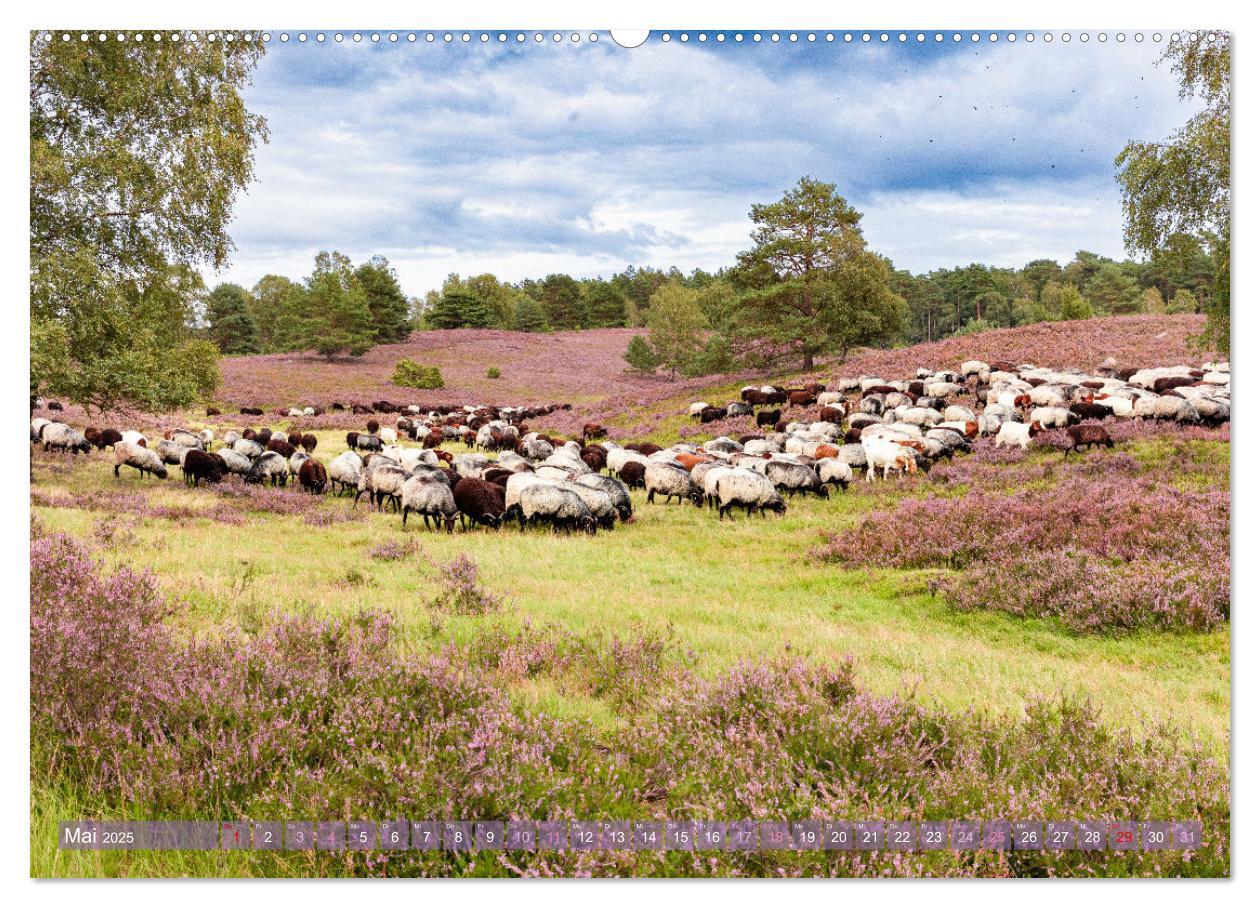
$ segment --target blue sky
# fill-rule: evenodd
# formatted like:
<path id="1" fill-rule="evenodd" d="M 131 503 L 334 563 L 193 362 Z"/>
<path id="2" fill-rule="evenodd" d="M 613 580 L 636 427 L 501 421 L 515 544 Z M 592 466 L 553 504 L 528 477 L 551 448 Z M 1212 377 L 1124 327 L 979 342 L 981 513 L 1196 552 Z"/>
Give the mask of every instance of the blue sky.
<path id="1" fill-rule="evenodd" d="M 772 201 L 804 174 L 831 182 L 864 214 L 862 226 L 872 247 L 913 272 L 974 261 L 1011 266 L 1044 256 L 1065 261 L 1080 247 L 1117 257 L 1124 255 L 1113 157 L 1131 138 L 1156 139 L 1172 132 L 1192 114 L 1152 42 L 996 42 L 915 42 L 828 42 L 742 41 L 661 41 L 658 33 L 637 49 L 620 48 L 601 32 L 599 42 L 496 42 L 444 40 L 390 43 L 272 42 L 245 100 L 269 121 L 270 143 L 257 151 L 256 181 L 239 200 L 231 232 L 237 246 L 230 268 L 209 278 L 251 284 L 267 272 L 306 275 L 317 250 L 334 247 L 358 261 L 376 252 L 388 256 L 413 296 L 439 285 L 446 274 L 491 272 L 508 281 L 562 270 L 577 276 L 610 274 L 631 264 L 716 269 L 748 245 L 750 204 Z"/>

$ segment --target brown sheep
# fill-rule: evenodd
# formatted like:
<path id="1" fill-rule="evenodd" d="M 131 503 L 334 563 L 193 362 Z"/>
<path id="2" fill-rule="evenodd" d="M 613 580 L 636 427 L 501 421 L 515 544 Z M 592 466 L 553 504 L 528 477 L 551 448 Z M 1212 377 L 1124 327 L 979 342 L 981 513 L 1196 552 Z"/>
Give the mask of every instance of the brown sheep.
<path id="1" fill-rule="evenodd" d="M 757 427 L 770 426 L 776 426 L 781 418 L 781 410 L 777 408 L 773 410 L 764 410 L 757 413 L 755 417 L 755 423 Z"/>
<path id="2" fill-rule="evenodd" d="M 1106 428 L 1096 423 L 1083 423 L 1067 427 L 1066 432 L 1072 442 L 1072 446 L 1064 451 L 1065 458 L 1071 452 L 1075 452 L 1081 449 L 1087 449 L 1094 446 L 1110 448 L 1114 447 L 1114 443 Z"/>
<path id="3" fill-rule="evenodd" d="M 621 480 L 629 488 L 645 488 L 645 474 L 646 470 L 644 464 L 632 461 L 623 465 L 620 470 L 618 475 Z"/>
<path id="4" fill-rule="evenodd" d="M 302 463 L 299 469 L 299 481 L 303 490 L 316 495 L 323 493 L 328 483 L 328 476 L 327 471 L 323 464 L 314 458 L 310 458 Z"/>
<path id="5" fill-rule="evenodd" d="M 459 515 L 461 529 L 465 524 L 465 519 L 473 526 L 480 524 L 498 529 L 505 509 L 505 488 L 487 480 L 472 478 L 462 478 L 453 487 L 452 492 Z"/>
<path id="6" fill-rule="evenodd" d="M 292 444 L 271 437 L 266 444 L 266 449 L 278 453 L 286 459 L 290 458 L 297 450 Z"/>

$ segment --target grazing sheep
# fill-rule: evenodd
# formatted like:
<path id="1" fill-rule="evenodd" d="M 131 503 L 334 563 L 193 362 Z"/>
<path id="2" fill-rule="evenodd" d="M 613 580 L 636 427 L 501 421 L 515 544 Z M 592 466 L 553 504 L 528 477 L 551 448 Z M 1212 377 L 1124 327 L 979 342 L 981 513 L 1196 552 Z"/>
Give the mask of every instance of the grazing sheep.
<path id="1" fill-rule="evenodd" d="M 631 498 L 627 486 L 617 479 L 599 474 L 586 474 L 578 477 L 574 480 L 575 485 L 582 486 L 604 492 L 609 498 L 618 516 L 623 522 L 630 520 L 633 515 L 633 508 Z"/>
<path id="2" fill-rule="evenodd" d="M 291 477 L 298 477 L 300 472 L 301 466 L 307 461 L 311 459 L 310 455 L 302 451 L 297 451 L 288 458 L 288 463 Z"/>
<path id="3" fill-rule="evenodd" d="M 727 418 L 738 417 L 752 415 L 754 409 L 748 404 L 739 400 L 739 402 L 730 402 L 725 409 Z"/>
<path id="4" fill-rule="evenodd" d="M 1109 407 L 1093 402 L 1078 402 L 1070 405 L 1069 410 L 1082 420 L 1101 420 L 1112 415 L 1112 411 Z"/>
<path id="5" fill-rule="evenodd" d="M 702 490 L 692 482 L 689 472 L 681 466 L 668 462 L 652 462 L 645 469 L 645 487 L 647 491 L 647 502 L 652 503 L 658 493 L 665 496 L 665 504 L 669 503 L 671 498 L 677 497 L 680 505 L 685 498 L 690 499 L 698 508 L 703 504 Z"/>
<path id="6" fill-rule="evenodd" d="M 1037 406 L 1031 411 L 1030 418 L 1032 422 L 1038 423 L 1045 428 L 1057 428 L 1069 426 L 1079 422 L 1080 417 L 1065 407 L 1057 406 Z"/>
<path id="7" fill-rule="evenodd" d="M 502 519 L 505 508 L 505 488 L 483 479 L 473 478 L 461 478 L 452 489 L 462 529 L 466 518 L 471 525 L 479 524 L 497 529 Z"/>
<path id="8" fill-rule="evenodd" d="M 700 413 L 699 417 L 702 424 L 706 424 L 712 422 L 722 419 L 726 417 L 726 409 L 715 407 L 707 407 Z"/>
<path id="9" fill-rule="evenodd" d="M 107 447 L 111 447 L 123 440 L 122 435 L 118 430 L 111 428 L 103 429 L 85 429 L 84 436 L 99 450 L 103 450 Z"/>
<path id="10" fill-rule="evenodd" d="M 749 516 L 755 510 L 763 515 L 768 510 L 780 515 L 786 512 L 786 505 L 771 481 L 766 477 L 750 470 L 740 469 L 732 469 L 719 475 L 714 483 L 718 504 L 719 520 L 723 519 L 733 506 L 743 507 Z"/>
<path id="11" fill-rule="evenodd" d="M 1030 441 L 1043 430 L 1040 423 L 1035 421 L 1028 424 L 1013 422 L 1004 422 L 995 437 L 994 446 L 998 448 L 1006 446 L 1017 446 L 1023 450 L 1027 450 Z"/>
<path id="12" fill-rule="evenodd" d="M 248 457 L 252 461 L 256 460 L 262 456 L 265 450 L 263 446 L 255 441 L 245 438 L 241 438 L 234 442 L 231 449 L 238 454 Z"/>
<path id="13" fill-rule="evenodd" d="M 451 487 L 447 484 L 424 475 L 408 477 L 401 487 L 400 496 L 404 528 L 409 514 L 414 512 L 423 517 L 426 528 L 430 527 L 430 519 L 432 519 L 432 528 L 438 530 L 444 524 L 448 534 L 453 533 L 454 525 L 458 510 Z"/>
<path id="14" fill-rule="evenodd" d="M 378 437 L 374 435 L 365 435 L 359 434 L 356 440 L 356 445 L 359 450 L 370 452 L 378 452 L 382 450 L 384 446 L 382 440 Z"/>
<path id="15" fill-rule="evenodd" d="M 821 459 L 816 464 L 819 477 L 824 484 L 837 485 L 842 489 L 846 489 L 853 480 L 854 476 L 852 467 L 837 457 Z"/>
<path id="16" fill-rule="evenodd" d="M 223 462 L 227 471 L 233 474 L 243 476 L 247 475 L 252 465 L 252 461 L 247 457 L 229 448 L 225 448 L 216 453 Z"/>
<path id="17" fill-rule="evenodd" d="M 296 448 L 287 441 L 279 439 L 273 436 L 266 444 L 266 449 L 279 454 L 287 460 L 296 452 Z"/>
<path id="18" fill-rule="evenodd" d="M 631 461 L 624 464 L 618 472 L 618 478 L 630 488 L 645 488 L 646 465 L 641 462 Z"/>
<path id="19" fill-rule="evenodd" d="M 905 472 L 910 475 L 918 471 L 918 463 L 914 451 L 889 438 L 876 435 L 871 435 L 863 438 L 862 443 L 866 460 L 866 483 L 874 480 L 876 470 L 882 470 L 884 480 L 888 478 L 890 471 Z"/>
<path id="20" fill-rule="evenodd" d="M 334 491 L 341 493 L 357 488 L 363 464 L 363 458 L 354 451 L 346 451 L 331 461 L 328 466 L 329 481 Z"/>
<path id="21" fill-rule="evenodd" d="M 303 490 L 312 494 L 323 494 L 329 480 L 327 468 L 317 460 L 309 457 L 301 464 L 298 474 L 298 479 Z"/>
<path id="22" fill-rule="evenodd" d="M 773 410 L 764 410 L 757 413 L 755 417 L 755 423 L 757 427 L 769 426 L 773 427 L 781 420 L 781 409 L 775 409 Z"/>
<path id="23" fill-rule="evenodd" d="M 182 446 L 190 448 L 203 448 L 203 442 L 200 436 L 187 430 L 178 429 L 170 432 L 167 436 L 168 439 Z"/>
<path id="24" fill-rule="evenodd" d="M 116 477 L 120 477 L 120 467 L 125 464 L 138 470 L 142 477 L 147 473 L 155 476 L 160 479 L 167 479 L 167 470 L 160 457 L 154 452 L 140 445 L 128 442 L 121 442 L 114 447 L 114 473 Z"/>
<path id="25" fill-rule="evenodd" d="M 1072 443 L 1071 447 L 1064 451 L 1065 459 L 1069 453 L 1094 446 L 1110 448 L 1114 447 L 1114 442 L 1106 428 L 1096 423 L 1085 423 L 1077 425 L 1069 426 L 1066 431 Z"/>
<path id="26" fill-rule="evenodd" d="M 410 472 L 388 458 L 374 458 L 366 464 L 361 476 L 354 504 L 356 505 L 360 496 L 366 493 L 372 506 L 379 511 L 387 501 L 397 510 L 401 505 L 401 490 L 403 485 L 411 476 Z"/>
<path id="27" fill-rule="evenodd" d="M 618 519 L 619 513 L 612 495 L 601 489 L 580 484 L 575 481 L 564 485 L 578 495 L 589 509 L 598 526 L 608 529 L 613 529 Z"/>
<path id="28" fill-rule="evenodd" d="M 688 409 L 688 416 L 694 418 L 698 418 L 704 410 L 709 409 L 711 405 L 706 402 L 693 402 Z"/>
<path id="29" fill-rule="evenodd" d="M 765 474 L 777 490 L 787 492 L 789 496 L 799 493 L 811 493 L 823 498 L 828 498 L 828 490 L 813 467 L 798 463 L 773 459 L 765 463 Z"/>
<path id="30" fill-rule="evenodd" d="M 164 439 L 156 444 L 156 452 L 163 462 L 169 465 L 181 465 L 187 452 L 192 449 L 171 440 Z"/>
<path id="31" fill-rule="evenodd" d="M 245 483 L 256 484 L 270 483 L 273 487 L 278 486 L 283 487 L 287 485 L 289 473 L 287 460 L 279 454 L 273 451 L 267 451 L 255 461 L 244 478 Z"/>
<path id="32" fill-rule="evenodd" d="M 452 467 L 459 476 L 470 478 L 479 478 L 482 471 L 490 465 L 491 461 L 483 455 L 474 453 L 462 453 L 454 456 L 452 463 Z"/>
<path id="33" fill-rule="evenodd" d="M 44 426 L 41 434 L 45 451 L 55 449 L 74 454 L 81 453 L 88 453 L 91 449 L 92 445 L 82 433 L 62 423 L 51 423 Z"/>
<path id="34" fill-rule="evenodd" d="M 182 468 L 185 483 L 197 487 L 203 479 L 208 483 L 213 484 L 220 482 L 228 471 L 226 463 L 219 455 L 196 449 L 189 449 L 183 460 Z"/>
<path id="35" fill-rule="evenodd" d="M 555 531 L 563 531 L 567 534 L 575 529 L 594 534 L 597 528 L 596 520 L 590 509 L 579 495 L 571 488 L 551 483 L 535 483 L 520 490 L 519 506 L 519 521 L 522 529 L 528 524 L 543 522 L 549 523 Z"/>

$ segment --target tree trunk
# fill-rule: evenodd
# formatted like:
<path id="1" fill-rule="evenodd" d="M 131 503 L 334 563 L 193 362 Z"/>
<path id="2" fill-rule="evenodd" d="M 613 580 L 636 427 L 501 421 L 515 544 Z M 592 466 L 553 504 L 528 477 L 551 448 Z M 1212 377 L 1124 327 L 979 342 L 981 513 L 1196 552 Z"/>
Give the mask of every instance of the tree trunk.
<path id="1" fill-rule="evenodd" d="M 803 365 L 802 367 L 804 371 L 811 371 L 814 367 L 814 354 L 811 352 L 805 352 L 803 358 Z"/>

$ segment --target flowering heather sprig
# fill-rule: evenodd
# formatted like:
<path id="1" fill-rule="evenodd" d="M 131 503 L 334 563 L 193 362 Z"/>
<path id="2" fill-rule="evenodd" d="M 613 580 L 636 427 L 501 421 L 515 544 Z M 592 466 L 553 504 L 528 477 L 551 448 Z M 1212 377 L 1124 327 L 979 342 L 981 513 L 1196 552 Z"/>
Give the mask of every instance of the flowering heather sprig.
<path id="1" fill-rule="evenodd" d="M 368 550 L 368 555 L 372 560 L 392 561 L 406 559 L 421 550 L 419 544 L 413 539 L 409 539 L 404 542 L 389 540 L 379 543 Z"/>
<path id="2" fill-rule="evenodd" d="M 461 552 L 455 558 L 438 566 L 437 581 L 442 590 L 428 602 L 431 607 L 441 612 L 466 615 L 478 615 L 498 611 L 502 605 L 502 599 L 488 591 L 479 581 L 479 571 L 477 563 Z"/>

